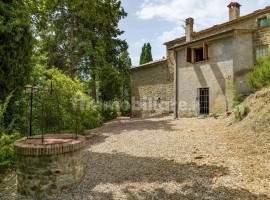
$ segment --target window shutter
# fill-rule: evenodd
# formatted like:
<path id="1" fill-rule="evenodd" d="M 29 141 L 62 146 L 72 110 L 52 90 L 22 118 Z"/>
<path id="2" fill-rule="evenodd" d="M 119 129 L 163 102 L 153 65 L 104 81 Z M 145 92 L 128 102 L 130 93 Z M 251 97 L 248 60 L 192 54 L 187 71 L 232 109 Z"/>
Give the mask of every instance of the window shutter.
<path id="1" fill-rule="evenodd" d="M 192 58 L 191 49 L 192 48 L 187 47 L 186 52 L 186 61 L 190 63 L 191 63 Z"/>
<path id="2" fill-rule="evenodd" d="M 208 60 L 208 45 L 205 43 L 203 43 L 203 58 L 204 60 Z"/>

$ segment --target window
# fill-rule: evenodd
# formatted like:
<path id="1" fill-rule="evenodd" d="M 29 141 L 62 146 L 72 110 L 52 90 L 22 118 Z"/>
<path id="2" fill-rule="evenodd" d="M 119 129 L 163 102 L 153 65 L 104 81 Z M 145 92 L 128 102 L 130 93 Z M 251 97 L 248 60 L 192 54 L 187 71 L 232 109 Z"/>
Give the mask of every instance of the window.
<path id="1" fill-rule="evenodd" d="M 263 17 L 265 18 L 262 18 L 258 20 L 259 24 L 259 27 L 263 27 L 267 25 L 268 23 L 267 17 Z"/>
<path id="2" fill-rule="evenodd" d="M 203 57 L 203 48 L 198 48 L 200 49 L 194 49 L 194 58 L 195 62 L 199 62 L 204 60 Z"/>
<path id="3" fill-rule="evenodd" d="M 202 47 L 198 48 L 192 48 L 194 49 L 187 47 L 186 53 L 187 52 L 186 54 L 187 58 L 186 56 L 186 61 L 191 63 L 194 62 L 198 62 L 208 60 L 208 45 L 205 43 L 203 43 Z"/>
<path id="4" fill-rule="evenodd" d="M 263 57 L 267 56 L 268 52 L 268 45 L 260 45 L 262 46 L 258 46 L 256 49 L 256 58 Z"/>

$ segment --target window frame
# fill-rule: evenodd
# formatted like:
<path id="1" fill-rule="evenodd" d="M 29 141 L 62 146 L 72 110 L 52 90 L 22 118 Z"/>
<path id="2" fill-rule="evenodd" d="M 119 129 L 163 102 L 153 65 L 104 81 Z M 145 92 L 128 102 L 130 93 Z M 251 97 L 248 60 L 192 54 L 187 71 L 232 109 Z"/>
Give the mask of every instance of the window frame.
<path id="1" fill-rule="evenodd" d="M 256 46 L 255 52 L 256 52 L 255 56 L 256 54 L 256 59 L 258 59 L 258 58 L 267 56 L 269 52 L 269 45 L 267 44 L 262 44 L 264 45 L 260 45 Z"/>
<path id="2" fill-rule="evenodd" d="M 191 63 L 197 63 L 204 62 L 209 60 L 209 50 L 208 43 L 207 45 L 204 41 L 202 44 L 203 45 L 198 46 L 191 48 L 193 47 L 187 47 L 186 50 L 186 62 Z M 204 50 L 203 51 L 203 60 L 197 61 L 196 60 L 196 51 L 200 49 Z"/>
<path id="3" fill-rule="evenodd" d="M 269 18 L 267 16 L 263 16 L 259 18 L 258 19 L 258 23 L 257 21 L 258 25 L 258 28 L 263 28 L 268 27 L 269 23 Z M 266 22 L 262 27 L 261 25 L 261 20 L 266 20 Z"/>

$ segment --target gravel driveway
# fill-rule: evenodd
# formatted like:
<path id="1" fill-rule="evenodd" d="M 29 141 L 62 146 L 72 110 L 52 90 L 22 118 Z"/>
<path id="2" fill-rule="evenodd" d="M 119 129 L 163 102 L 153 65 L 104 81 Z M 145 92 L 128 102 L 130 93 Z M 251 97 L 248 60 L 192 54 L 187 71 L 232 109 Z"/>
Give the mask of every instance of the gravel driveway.
<path id="1" fill-rule="evenodd" d="M 228 125 L 228 119 L 216 119 L 212 118 L 204 119 L 184 119 L 174 120 L 172 116 L 165 116 L 156 118 L 138 119 L 121 118 L 107 123 L 100 128 L 89 131 L 88 136 L 87 145 L 84 152 L 84 163 L 85 175 L 83 180 L 80 184 L 69 190 L 63 192 L 61 195 L 45 199 L 68 199 L 72 200 L 99 199 L 174 199 L 180 200 L 189 199 L 269 199 L 269 189 L 261 185 L 255 185 L 251 182 L 246 181 L 239 166 L 241 164 L 235 153 L 230 149 L 228 144 L 221 139 L 224 131 Z M 1 186 L 0 199 L 25 199 L 16 194 L 15 176 L 14 173 L 6 177 Z"/>

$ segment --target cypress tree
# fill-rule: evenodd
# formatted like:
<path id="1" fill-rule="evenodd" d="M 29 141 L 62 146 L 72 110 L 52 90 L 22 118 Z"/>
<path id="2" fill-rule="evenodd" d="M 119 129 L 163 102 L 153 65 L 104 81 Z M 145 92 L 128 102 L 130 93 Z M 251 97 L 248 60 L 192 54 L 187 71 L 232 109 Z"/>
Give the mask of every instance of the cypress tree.
<path id="1" fill-rule="evenodd" d="M 145 42 L 142 48 L 142 51 L 140 57 L 140 65 L 147 63 L 145 61 L 146 48 L 146 44 Z"/>
<path id="2" fill-rule="evenodd" d="M 0 100 L 4 101 L 4 100 L 13 90 L 21 88 L 26 84 L 29 79 L 32 68 L 31 62 L 31 57 L 33 45 L 33 39 L 32 34 L 30 28 L 30 14 L 28 13 L 23 1 L 10 0 L 8 1 L 0 1 L 0 43 L 0 92 Z"/>
<path id="3" fill-rule="evenodd" d="M 151 46 L 150 43 L 144 43 L 143 47 L 142 48 L 142 52 L 140 58 L 140 65 L 153 61 L 151 50 Z"/>

